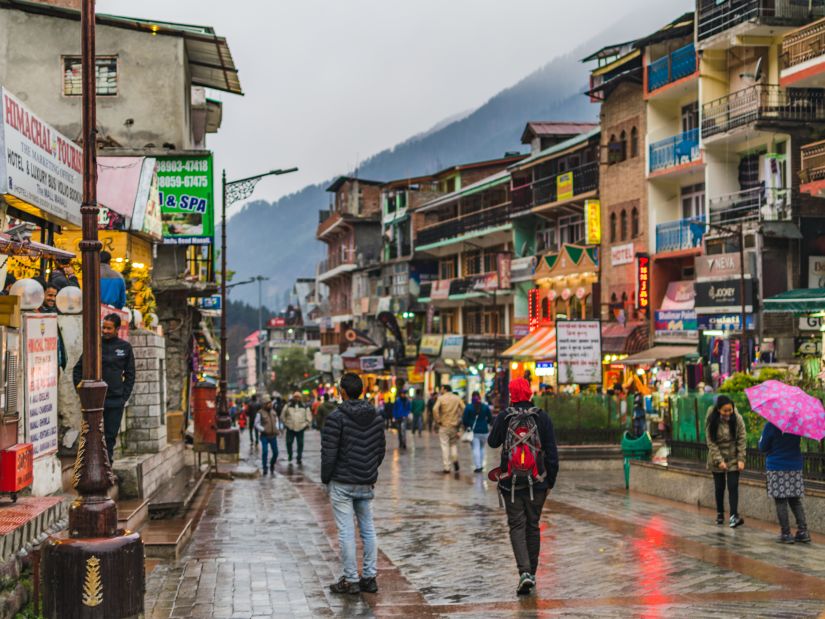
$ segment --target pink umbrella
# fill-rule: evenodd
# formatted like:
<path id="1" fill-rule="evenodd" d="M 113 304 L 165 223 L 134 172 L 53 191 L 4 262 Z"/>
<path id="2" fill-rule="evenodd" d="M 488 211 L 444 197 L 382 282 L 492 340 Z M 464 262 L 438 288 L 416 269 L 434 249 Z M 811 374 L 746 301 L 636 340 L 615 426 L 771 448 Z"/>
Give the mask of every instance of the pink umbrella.
<path id="1" fill-rule="evenodd" d="M 768 380 L 758 385 L 744 389 L 753 410 L 784 432 L 817 440 L 825 439 L 825 408 L 819 399 L 806 393 L 800 388 L 788 385 L 776 380 Z"/>

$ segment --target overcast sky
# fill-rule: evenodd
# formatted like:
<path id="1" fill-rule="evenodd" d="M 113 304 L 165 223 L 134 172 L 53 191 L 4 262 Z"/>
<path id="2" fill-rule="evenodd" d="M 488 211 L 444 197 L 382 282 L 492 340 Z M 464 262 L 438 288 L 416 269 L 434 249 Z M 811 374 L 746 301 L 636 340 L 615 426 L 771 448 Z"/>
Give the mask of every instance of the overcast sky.
<path id="1" fill-rule="evenodd" d="M 458 113 L 471 110 L 555 57 L 609 26 L 619 6 L 625 13 L 651 2 L 648 0 L 403 0 L 97 0 L 98 12 L 211 26 L 228 40 L 246 96 L 216 93 L 224 103 L 223 124 L 218 134 L 209 137 L 208 146 L 215 151 L 217 169 L 225 166 L 231 179 L 278 167 L 298 166 L 301 172 L 262 181 L 253 197 L 270 200 L 351 169 L 360 161 Z M 677 12 L 687 1 L 668 0 Z"/>

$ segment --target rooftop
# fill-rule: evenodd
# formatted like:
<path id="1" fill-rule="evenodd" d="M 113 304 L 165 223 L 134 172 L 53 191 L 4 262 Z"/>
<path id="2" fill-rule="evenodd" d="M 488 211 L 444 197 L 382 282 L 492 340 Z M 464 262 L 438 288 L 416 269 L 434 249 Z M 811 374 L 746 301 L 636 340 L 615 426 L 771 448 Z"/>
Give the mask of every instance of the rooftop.
<path id="1" fill-rule="evenodd" d="M 337 192 L 345 182 L 354 182 L 356 181 L 363 184 L 370 185 L 379 186 L 385 183 L 382 181 L 371 180 L 352 176 L 338 176 L 326 190 L 328 192 Z"/>
<path id="2" fill-rule="evenodd" d="M 572 137 L 591 130 L 599 125 L 598 123 L 553 121 L 533 121 L 527 123 L 521 138 L 521 142 L 525 144 L 529 143 L 533 137 L 549 138 L 569 136 Z"/>
<path id="3" fill-rule="evenodd" d="M 539 160 L 550 158 L 552 155 L 559 154 L 574 147 L 585 144 L 590 140 L 599 136 L 600 132 L 600 127 L 594 124 L 594 127 L 585 133 L 581 133 L 565 141 L 538 152 L 534 155 L 528 157 L 509 168 L 511 170 L 515 170 L 525 168 Z"/>
<path id="4" fill-rule="evenodd" d="M 509 169 L 505 169 L 482 179 L 463 188 L 430 201 L 422 205 L 418 210 L 419 212 L 432 209 L 442 205 L 450 203 L 460 198 L 478 193 L 486 189 L 500 185 L 505 183 L 509 183 L 510 177 Z"/>

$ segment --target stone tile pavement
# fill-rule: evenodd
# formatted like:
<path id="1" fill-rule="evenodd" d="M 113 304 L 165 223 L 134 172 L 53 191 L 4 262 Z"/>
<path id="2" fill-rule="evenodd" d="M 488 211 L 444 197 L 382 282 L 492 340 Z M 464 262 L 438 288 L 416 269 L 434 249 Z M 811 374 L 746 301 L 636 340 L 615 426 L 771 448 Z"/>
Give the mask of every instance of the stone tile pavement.
<path id="1" fill-rule="evenodd" d="M 808 547 L 776 545 L 774 528 L 750 522 L 736 531 L 713 524 L 713 514 L 693 507 L 624 492 L 620 472 L 560 472 L 559 484 L 547 503 L 542 526 L 543 547 L 536 594 L 519 600 L 514 594 L 516 576 L 503 513 L 493 485 L 471 472 L 469 448 L 462 444 L 462 474 L 442 475 L 437 436 L 414 437 L 407 452 L 397 451 L 395 435 L 388 435 L 388 452 L 376 491 L 375 512 L 379 543 L 379 594 L 350 597 L 332 596 L 325 587 L 339 576 L 335 527 L 319 477 L 318 433 L 309 431 L 302 468 L 280 461 L 276 476 L 213 482 L 206 509 L 181 560 L 157 565 L 147 581 L 146 617 L 382 617 L 387 616 L 430 617 L 816 617 L 825 611 L 825 538 Z M 259 462 L 243 436 L 242 454 L 251 465 Z"/>

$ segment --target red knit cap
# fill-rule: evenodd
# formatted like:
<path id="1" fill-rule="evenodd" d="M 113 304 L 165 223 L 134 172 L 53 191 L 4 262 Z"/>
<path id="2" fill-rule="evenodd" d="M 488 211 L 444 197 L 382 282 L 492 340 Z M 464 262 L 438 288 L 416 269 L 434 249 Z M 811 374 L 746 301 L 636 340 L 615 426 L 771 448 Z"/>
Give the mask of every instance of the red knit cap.
<path id="1" fill-rule="evenodd" d="M 530 385 L 526 379 L 522 378 L 517 378 L 510 381 L 509 388 L 510 399 L 511 403 L 527 402 L 531 401 L 532 395 L 532 391 Z"/>

